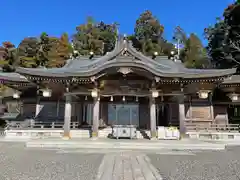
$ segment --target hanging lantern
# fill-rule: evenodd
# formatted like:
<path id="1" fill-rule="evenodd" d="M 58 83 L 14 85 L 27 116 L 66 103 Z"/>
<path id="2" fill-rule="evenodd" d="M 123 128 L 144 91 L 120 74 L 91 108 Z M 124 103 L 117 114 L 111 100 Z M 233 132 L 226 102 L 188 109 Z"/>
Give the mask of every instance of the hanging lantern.
<path id="1" fill-rule="evenodd" d="M 152 92 L 152 96 L 153 98 L 157 98 L 159 96 L 159 92 L 157 90 L 153 90 Z"/>
<path id="2" fill-rule="evenodd" d="M 17 92 L 16 91 L 13 95 L 14 100 L 15 99 L 19 99 L 20 98 L 20 94 Z"/>
<path id="3" fill-rule="evenodd" d="M 139 100 L 139 99 L 136 95 L 136 102 L 140 101 Z"/>
<path id="4" fill-rule="evenodd" d="M 231 93 L 227 95 L 232 101 L 237 101 L 239 96 L 239 95 L 235 93 Z"/>
<path id="5" fill-rule="evenodd" d="M 113 96 L 111 96 L 110 99 L 111 103 L 113 100 Z"/>
<path id="6" fill-rule="evenodd" d="M 42 90 L 42 93 L 43 97 L 51 97 L 52 93 L 53 92 L 49 89 L 46 89 Z"/>
<path id="7" fill-rule="evenodd" d="M 211 91 L 207 90 L 200 90 L 198 93 L 199 98 L 202 99 L 207 99 L 209 95 L 209 92 Z"/>
<path id="8" fill-rule="evenodd" d="M 91 92 L 91 96 L 94 98 L 98 97 L 98 90 L 97 89 L 93 89 Z"/>

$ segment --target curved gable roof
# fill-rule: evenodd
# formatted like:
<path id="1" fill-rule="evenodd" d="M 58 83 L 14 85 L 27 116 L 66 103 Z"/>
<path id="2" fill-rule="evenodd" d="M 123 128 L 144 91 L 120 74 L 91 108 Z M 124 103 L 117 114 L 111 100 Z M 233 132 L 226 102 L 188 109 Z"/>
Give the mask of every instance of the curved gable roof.
<path id="1" fill-rule="evenodd" d="M 165 77 L 188 78 L 203 78 L 218 77 L 230 75 L 234 74 L 236 71 L 236 69 L 206 69 L 190 69 L 186 68 L 180 64 L 167 59 L 166 57 L 161 59 L 153 59 L 144 55 L 133 47 L 131 42 L 128 42 L 125 38 L 120 38 L 116 43 L 114 50 L 101 57 L 96 57 L 93 59 L 89 59 L 81 57 L 72 60 L 68 60 L 68 63 L 64 67 L 60 68 L 34 68 L 17 68 L 17 72 L 21 74 L 28 75 L 40 76 L 45 77 L 87 77 L 92 76 L 108 68 L 115 67 L 132 67 L 141 68 L 146 70 L 152 73 L 157 76 Z"/>
<path id="2" fill-rule="evenodd" d="M 0 72 L 0 80 L 3 81 L 7 81 L 18 82 L 27 83 L 29 82 L 25 76 L 21 75 L 18 73 L 14 73 Z"/>

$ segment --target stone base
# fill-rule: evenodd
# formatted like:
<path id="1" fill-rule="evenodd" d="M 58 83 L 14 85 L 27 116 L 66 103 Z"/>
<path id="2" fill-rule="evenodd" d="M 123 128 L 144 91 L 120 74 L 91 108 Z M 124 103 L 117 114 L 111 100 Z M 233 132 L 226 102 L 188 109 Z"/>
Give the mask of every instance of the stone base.
<path id="1" fill-rule="evenodd" d="M 181 133 L 180 135 L 180 139 L 185 139 L 189 138 L 189 135 L 185 133 Z"/>
<path id="2" fill-rule="evenodd" d="M 155 131 L 151 131 L 151 135 L 150 139 L 157 139 L 157 132 Z"/>
<path id="3" fill-rule="evenodd" d="M 150 140 L 157 140 L 157 137 L 151 137 Z"/>
<path id="4" fill-rule="evenodd" d="M 64 133 L 62 140 L 63 138 L 63 140 L 67 140 L 71 139 L 70 133 Z"/>
<path id="5" fill-rule="evenodd" d="M 98 136 L 98 132 L 92 132 L 92 138 L 97 138 Z"/>

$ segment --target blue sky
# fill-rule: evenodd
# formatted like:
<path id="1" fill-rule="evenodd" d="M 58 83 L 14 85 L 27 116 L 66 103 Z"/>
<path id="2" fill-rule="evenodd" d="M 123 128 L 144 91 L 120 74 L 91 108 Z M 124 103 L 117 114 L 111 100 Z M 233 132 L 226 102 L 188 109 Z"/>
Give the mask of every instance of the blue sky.
<path id="1" fill-rule="evenodd" d="M 93 16 L 98 21 L 102 20 L 107 23 L 118 22 L 120 25 L 120 33 L 132 34 L 135 22 L 139 15 L 141 13 L 146 10 L 152 11 L 154 15 L 158 17 L 160 21 L 165 27 L 165 32 L 164 36 L 168 39 L 171 39 L 173 32 L 175 26 L 179 25 L 188 33 L 195 33 L 202 38 L 203 29 L 210 24 L 214 23 L 217 16 L 221 16 L 225 7 L 235 0 L 183 0 L 179 1 L 175 0 L 120 0 L 118 1 L 104 0 L 40 0 L 42 1 L 33 0 L 1 0 L 0 6 L 1 8 L 1 17 L 0 42 L 9 41 L 17 45 L 24 37 L 33 36 L 37 36 L 41 34 L 41 32 L 46 32 L 50 35 L 59 35 L 64 32 L 71 34 L 73 34 L 76 26 L 84 22 L 87 16 Z"/>

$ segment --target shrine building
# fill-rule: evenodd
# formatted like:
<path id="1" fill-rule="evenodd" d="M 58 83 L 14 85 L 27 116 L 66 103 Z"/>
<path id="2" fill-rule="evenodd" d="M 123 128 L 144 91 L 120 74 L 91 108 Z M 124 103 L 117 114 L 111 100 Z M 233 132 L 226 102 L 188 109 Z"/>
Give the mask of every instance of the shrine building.
<path id="1" fill-rule="evenodd" d="M 178 127 L 181 134 L 190 134 L 201 130 L 222 132 L 235 130 L 238 131 L 240 116 L 240 112 L 238 108 L 240 76 L 236 75 L 236 69 L 187 69 L 180 60 L 170 59 L 168 57 L 155 55 L 148 57 L 139 52 L 133 47 L 131 42 L 124 38 L 119 38 L 115 45 L 115 49 L 103 56 L 95 56 L 91 54 L 87 57 L 81 56 L 74 58 L 68 60 L 65 66 L 61 68 L 26 68 L 18 67 L 14 73 L 9 73 L 1 72 L 0 77 L 3 84 L 13 89 L 13 96 L 1 99 L 7 108 L 6 113 L 18 113 L 17 117 L 22 118 L 16 126 L 11 128 L 28 129 L 53 129 L 62 128 L 64 137 L 71 137 L 73 132 L 84 130 L 90 132 L 89 137 L 103 137 L 102 132 L 112 126 L 117 125 L 131 125 L 135 126 L 142 136 L 146 135 L 152 138 L 156 137 L 158 127 L 167 127 L 174 126 Z M 25 126 L 23 122 L 27 119 L 31 119 L 31 123 Z"/>

